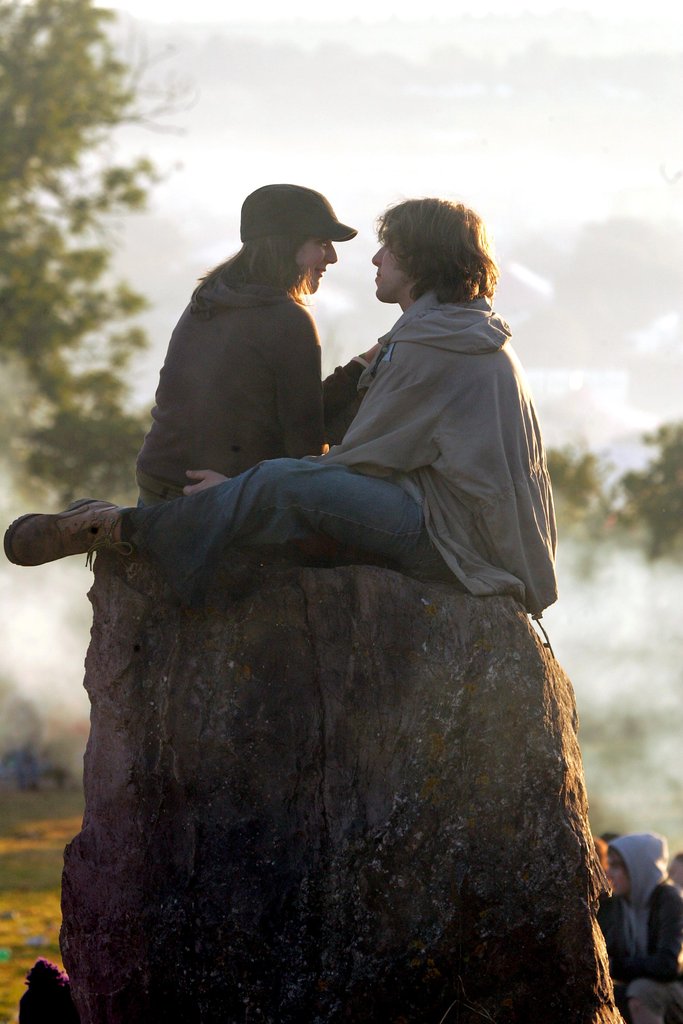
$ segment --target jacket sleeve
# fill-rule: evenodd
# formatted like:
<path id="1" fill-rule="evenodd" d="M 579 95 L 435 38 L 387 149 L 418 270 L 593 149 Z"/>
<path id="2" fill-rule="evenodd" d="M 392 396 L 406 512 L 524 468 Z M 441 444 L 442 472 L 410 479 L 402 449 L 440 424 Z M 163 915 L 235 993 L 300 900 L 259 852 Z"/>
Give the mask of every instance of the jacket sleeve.
<path id="1" fill-rule="evenodd" d="M 358 381 L 365 367 L 360 361 L 353 360 L 343 366 L 339 366 L 323 381 L 323 391 L 325 434 L 325 441 L 331 445 L 339 443 L 356 414 L 364 394 L 358 391 Z"/>
<path id="2" fill-rule="evenodd" d="M 665 883 L 657 886 L 652 898 L 649 926 L 649 947 L 648 954 L 643 956 L 625 956 L 612 962 L 612 972 L 614 977 L 627 981 L 640 977 L 652 978 L 664 982 L 676 980 L 679 976 L 683 954 L 683 898 L 674 885 Z"/>

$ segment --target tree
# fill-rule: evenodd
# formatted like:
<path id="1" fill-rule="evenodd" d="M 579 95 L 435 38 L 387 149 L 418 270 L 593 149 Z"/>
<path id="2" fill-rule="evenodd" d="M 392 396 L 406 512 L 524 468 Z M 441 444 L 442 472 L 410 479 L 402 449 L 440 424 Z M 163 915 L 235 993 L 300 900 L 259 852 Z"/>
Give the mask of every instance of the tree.
<path id="1" fill-rule="evenodd" d="M 7 443 L 23 483 L 39 481 L 61 498 L 104 488 L 109 495 L 130 491 L 133 459 L 143 434 L 142 418 L 128 410 L 125 372 L 134 353 L 147 343 L 143 331 L 130 320 L 144 307 L 144 300 L 126 285 L 108 280 L 112 236 L 107 234 L 112 215 L 141 208 L 155 173 L 149 161 L 143 158 L 124 166 L 110 163 L 104 148 L 114 128 L 136 117 L 132 72 L 119 60 L 105 30 L 112 12 L 93 7 L 91 0 L 0 0 L 0 357 L 22 391 L 22 415 L 13 419 L 14 433 Z"/>
<path id="2" fill-rule="evenodd" d="M 655 432 L 644 437 L 646 443 L 657 449 L 657 453 L 644 470 L 627 472 L 620 481 L 623 503 L 619 518 L 626 526 L 645 527 L 648 551 L 650 558 L 657 558 L 676 547 L 683 538 L 683 421 L 664 425 Z"/>
<path id="3" fill-rule="evenodd" d="M 569 445 L 559 449 L 549 449 L 548 454 L 548 466 L 552 482 L 558 519 L 561 526 L 572 528 L 587 524 L 593 529 L 604 522 L 609 510 L 609 499 L 605 489 L 605 469 L 600 460 L 593 452 Z"/>

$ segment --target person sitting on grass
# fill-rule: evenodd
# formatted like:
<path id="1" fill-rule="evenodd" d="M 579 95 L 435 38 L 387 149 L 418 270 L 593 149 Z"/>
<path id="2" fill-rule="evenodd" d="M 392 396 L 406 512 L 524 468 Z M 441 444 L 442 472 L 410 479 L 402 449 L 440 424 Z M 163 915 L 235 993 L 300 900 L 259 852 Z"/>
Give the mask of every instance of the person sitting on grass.
<path id="1" fill-rule="evenodd" d="M 613 889 L 612 899 L 601 909 L 600 924 L 605 937 L 617 1006 L 629 1024 L 683 1024 L 683 896 L 667 875 L 667 844 L 663 837 L 653 833 L 624 834 L 609 844 L 607 876 Z"/>
<path id="2" fill-rule="evenodd" d="M 27 974 L 26 984 L 27 990 L 20 999 L 18 1020 L 20 1024 L 79 1024 L 79 1018 L 72 999 L 68 975 L 55 964 L 44 958 L 39 958 Z"/>

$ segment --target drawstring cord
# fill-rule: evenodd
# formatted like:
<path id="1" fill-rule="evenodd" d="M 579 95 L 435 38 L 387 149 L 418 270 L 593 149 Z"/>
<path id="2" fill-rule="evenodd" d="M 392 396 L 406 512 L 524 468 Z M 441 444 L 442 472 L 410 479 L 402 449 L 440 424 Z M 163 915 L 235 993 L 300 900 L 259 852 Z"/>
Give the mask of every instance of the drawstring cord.
<path id="1" fill-rule="evenodd" d="M 554 659 L 555 657 L 554 652 L 551 645 L 548 634 L 540 620 L 542 617 L 542 613 L 540 613 L 532 616 L 532 619 L 540 630 L 543 635 L 544 639 L 543 647 L 547 649 Z"/>
<path id="2" fill-rule="evenodd" d="M 379 366 L 386 354 L 390 344 L 389 342 L 385 342 L 382 346 L 373 363 L 370 369 L 370 375 L 373 379 L 378 372 Z"/>

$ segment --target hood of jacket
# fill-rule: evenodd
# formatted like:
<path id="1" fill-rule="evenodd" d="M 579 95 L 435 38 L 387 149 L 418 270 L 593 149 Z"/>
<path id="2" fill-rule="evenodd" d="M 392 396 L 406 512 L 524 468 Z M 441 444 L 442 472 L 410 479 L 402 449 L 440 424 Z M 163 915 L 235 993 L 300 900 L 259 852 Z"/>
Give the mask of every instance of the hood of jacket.
<path id="1" fill-rule="evenodd" d="M 378 340 L 384 347 L 394 342 L 407 342 L 426 345 L 430 347 L 465 354 L 480 354 L 499 351 L 511 337 L 511 331 L 508 325 L 492 308 L 487 298 L 480 298 L 465 304 L 439 303 L 434 292 L 428 292 L 413 303 L 386 334 Z"/>
<path id="2" fill-rule="evenodd" d="M 668 848 L 667 841 L 663 836 L 653 833 L 637 833 L 624 835 L 610 842 L 609 846 L 618 852 L 625 864 L 629 874 L 631 890 L 627 901 L 635 908 L 646 908 L 654 889 L 667 878 Z"/>
<path id="3" fill-rule="evenodd" d="M 243 309 L 267 306 L 273 306 L 294 301 L 285 290 L 268 285 L 248 284 L 229 284 L 219 278 L 203 286 L 193 298 L 190 304 L 190 312 L 194 315 L 207 320 L 220 313 L 233 309 Z"/>

